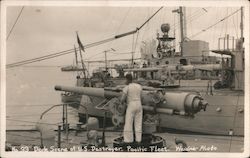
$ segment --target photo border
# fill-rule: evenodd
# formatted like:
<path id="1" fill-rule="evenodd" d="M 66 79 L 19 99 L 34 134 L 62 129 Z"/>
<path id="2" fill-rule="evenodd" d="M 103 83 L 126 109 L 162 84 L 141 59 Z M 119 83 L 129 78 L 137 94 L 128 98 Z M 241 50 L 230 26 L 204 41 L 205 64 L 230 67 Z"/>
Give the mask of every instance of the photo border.
<path id="1" fill-rule="evenodd" d="M 2 157 L 68 157 L 104 157 L 102 158 L 110 157 L 151 157 L 178 157 L 182 158 L 183 156 L 188 157 L 244 157 L 248 157 L 250 148 L 249 143 L 249 82 L 249 16 L 249 1 L 189 1 L 184 1 L 2 1 L 1 4 L 1 60 L 1 67 L 1 118 L 1 151 L 0 153 Z M 6 61 L 6 19 L 7 21 L 6 12 L 8 6 L 43 6 L 74 7 L 72 6 L 83 7 L 105 6 L 116 7 L 158 7 L 162 6 L 171 7 L 175 6 L 198 7 L 232 7 L 243 6 L 245 19 L 244 24 L 244 35 L 245 39 L 244 43 L 245 47 L 245 80 L 244 103 L 244 113 L 245 111 L 244 120 L 244 153 L 213 152 L 200 152 L 196 153 L 190 152 L 180 153 L 176 152 L 152 153 L 141 153 L 101 152 L 101 156 L 99 152 L 62 152 L 58 153 L 54 152 L 49 153 L 45 152 L 5 152 L 6 130 L 6 67 L 5 69 Z"/>

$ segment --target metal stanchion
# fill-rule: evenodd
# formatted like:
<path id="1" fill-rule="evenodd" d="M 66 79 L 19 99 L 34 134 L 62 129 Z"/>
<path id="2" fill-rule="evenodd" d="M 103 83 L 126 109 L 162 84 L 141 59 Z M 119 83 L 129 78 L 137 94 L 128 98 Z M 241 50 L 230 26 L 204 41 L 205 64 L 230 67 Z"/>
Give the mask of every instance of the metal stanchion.
<path id="1" fill-rule="evenodd" d="M 63 127 L 63 131 L 65 128 L 65 104 L 63 104 L 63 113 L 62 117 Z"/>
<path id="2" fill-rule="evenodd" d="M 65 128 L 66 134 L 66 140 L 68 141 L 69 128 L 68 119 L 68 115 L 67 104 L 65 104 L 65 113 L 66 117 L 65 115 L 66 119 L 66 123 L 65 127 L 66 129 Z"/>
<path id="3" fill-rule="evenodd" d="M 41 131 L 40 134 L 41 147 L 42 149 L 44 147 L 43 142 L 43 137 Z"/>
<path id="4" fill-rule="evenodd" d="M 102 138 L 102 146 L 106 146 L 105 136 L 105 132 L 106 128 L 105 130 L 106 122 L 107 113 L 105 110 L 104 114 L 103 125 Z"/>
<path id="5" fill-rule="evenodd" d="M 212 80 L 210 80 L 210 94 L 213 95 L 213 87 Z"/>
<path id="6" fill-rule="evenodd" d="M 61 126 L 59 124 L 58 129 L 58 138 L 57 147 L 60 148 L 61 146 Z"/>

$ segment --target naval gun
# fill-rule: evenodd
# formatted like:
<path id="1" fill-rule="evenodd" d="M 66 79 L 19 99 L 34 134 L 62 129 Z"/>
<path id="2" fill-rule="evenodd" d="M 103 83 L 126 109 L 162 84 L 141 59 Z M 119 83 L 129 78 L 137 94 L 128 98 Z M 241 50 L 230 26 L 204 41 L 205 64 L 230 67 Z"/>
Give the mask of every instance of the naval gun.
<path id="1" fill-rule="evenodd" d="M 153 146 L 157 146 L 157 148 L 161 148 L 165 146 L 165 140 L 161 137 L 153 135 L 152 133 L 156 132 L 156 128 L 159 123 L 160 118 L 159 116 L 160 114 L 167 115 L 178 115 L 191 118 L 197 113 L 203 110 L 205 111 L 208 104 L 200 95 L 194 93 L 182 92 L 172 92 L 162 89 L 150 88 L 152 89 L 143 90 L 142 95 L 143 118 L 142 131 L 142 141 L 141 145 L 146 148 L 151 149 L 149 148 Z M 112 116 L 112 122 L 115 126 L 120 127 L 124 124 L 124 118 L 126 111 L 126 106 L 121 103 L 119 98 L 120 98 L 122 94 L 121 90 L 114 90 L 101 88 L 85 87 L 81 87 L 59 86 L 55 86 L 55 90 L 60 91 L 71 92 L 86 96 L 93 97 L 103 98 L 103 101 L 99 104 L 95 106 L 95 108 L 105 110 L 111 112 Z M 118 138 L 114 139 L 113 146 L 116 147 L 124 147 L 123 136 Z M 130 144 L 130 146 L 137 147 L 138 144 Z M 125 146 L 125 150 L 127 149 Z"/>
<path id="2" fill-rule="evenodd" d="M 150 88 L 152 89 L 143 90 L 142 95 L 142 100 L 141 98 L 143 110 L 146 112 L 150 112 L 156 114 L 179 115 L 189 117 L 194 117 L 194 115 L 202 110 L 205 111 L 208 104 L 201 96 L 195 93 L 183 92 L 170 92 L 163 89 L 155 88 Z M 121 104 L 119 98 L 122 94 L 121 90 L 105 90 L 104 88 L 82 87 L 59 86 L 55 86 L 55 90 L 60 91 L 71 92 L 82 95 L 93 97 L 103 98 L 103 101 L 99 104 L 95 106 L 98 109 L 109 110 L 112 114 L 112 123 L 117 126 L 123 125 L 124 121 L 124 115 L 126 110 L 126 106 Z"/>
<path id="3" fill-rule="evenodd" d="M 192 93 L 184 92 L 173 92 L 165 91 L 162 89 L 153 88 L 149 90 L 143 90 L 142 95 L 142 102 L 143 110 L 148 111 L 165 114 L 176 115 L 188 116 L 193 117 L 197 113 L 203 110 L 205 111 L 208 104 L 200 95 Z M 109 103 L 105 102 L 107 107 L 107 105 L 113 105 L 112 107 L 116 106 L 116 110 L 121 113 L 124 112 L 125 106 L 121 104 L 119 98 L 122 93 L 116 90 L 105 90 L 104 88 L 82 87 L 59 86 L 55 86 L 55 90 L 60 91 L 71 92 L 83 95 L 98 97 L 108 100 Z"/>

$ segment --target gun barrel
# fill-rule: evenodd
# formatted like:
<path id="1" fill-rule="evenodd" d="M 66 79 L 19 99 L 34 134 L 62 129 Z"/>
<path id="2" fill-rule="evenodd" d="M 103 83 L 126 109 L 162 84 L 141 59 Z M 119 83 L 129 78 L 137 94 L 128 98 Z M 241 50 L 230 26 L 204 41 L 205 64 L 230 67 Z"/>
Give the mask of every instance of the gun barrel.
<path id="1" fill-rule="evenodd" d="M 175 71 L 182 70 L 186 71 L 195 70 L 206 70 L 210 71 L 215 70 L 220 70 L 222 69 L 222 65 L 220 64 L 200 64 L 198 65 L 180 65 L 172 66 L 174 65 L 169 66 L 167 65 L 161 66 L 154 68 L 149 67 L 145 68 L 138 68 L 124 69 L 124 71 L 129 72 L 127 71 L 138 72 L 153 72 L 151 71 L 156 72 L 162 70 Z"/>
<path id="2" fill-rule="evenodd" d="M 92 96 L 106 98 L 111 98 L 120 96 L 120 93 L 116 92 L 108 91 L 106 91 L 102 88 L 85 87 L 76 87 L 62 86 L 56 85 L 55 88 L 55 90 L 60 91 L 64 91 L 78 93 L 83 95 L 87 95 Z"/>
<path id="3" fill-rule="evenodd" d="M 156 110 L 157 112 L 162 113 L 173 113 L 173 111 L 172 110 L 181 112 L 179 113 L 181 114 L 192 113 L 196 113 L 203 109 L 204 110 L 206 109 L 207 103 L 199 96 L 198 95 L 184 92 L 180 93 L 172 92 L 168 92 L 163 95 L 164 94 L 158 94 L 155 92 L 147 91 L 149 92 L 145 91 L 142 94 L 142 104 L 147 106 L 144 108 L 147 110 L 152 110 L 152 106 L 156 105 L 157 104 L 158 111 Z M 82 87 L 77 87 L 59 86 L 55 86 L 55 90 L 61 91 L 72 92 L 84 95 L 109 99 L 117 97 L 118 97 L 122 94 L 120 92 L 116 92 L 103 89 L 105 88 Z"/>

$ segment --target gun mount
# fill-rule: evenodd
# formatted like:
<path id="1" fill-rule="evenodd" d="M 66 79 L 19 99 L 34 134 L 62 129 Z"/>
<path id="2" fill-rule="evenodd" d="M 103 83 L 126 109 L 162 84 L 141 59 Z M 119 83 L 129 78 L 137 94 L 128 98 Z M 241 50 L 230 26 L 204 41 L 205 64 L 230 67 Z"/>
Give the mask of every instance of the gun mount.
<path id="1" fill-rule="evenodd" d="M 194 117 L 194 115 L 202 110 L 205 111 L 208 104 L 202 97 L 196 94 L 184 92 L 179 93 L 169 92 L 165 92 L 162 90 L 157 89 L 148 91 L 143 90 L 142 96 L 143 116 L 143 122 L 142 127 L 143 131 L 142 136 L 142 143 L 145 148 L 149 148 L 152 146 L 157 146 L 163 148 L 165 140 L 158 136 L 151 134 L 156 131 L 156 127 L 159 123 L 159 114 L 168 115 L 178 115 L 190 117 Z M 121 96 L 121 92 L 110 90 L 106 90 L 103 88 L 80 87 L 55 86 L 55 90 L 60 91 L 72 92 L 91 97 L 96 97 L 103 98 L 103 101 L 99 104 L 94 107 L 101 110 L 108 111 L 112 113 L 112 123 L 116 126 L 122 126 L 124 123 L 124 118 L 126 110 L 126 106 L 121 103 L 119 97 Z M 138 147 L 138 144 L 134 143 L 127 144 L 123 142 L 123 136 L 118 138 L 114 139 L 113 146 L 116 147 L 122 147 L 125 151 L 128 145 L 134 147 Z"/>
<path id="2" fill-rule="evenodd" d="M 202 97 L 196 94 L 184 92 L 179 93 L 175 92 L 165 92 L 162 90 L 156 89 L 156 91 L 143 91 L 142 96 L 142 102 L 143 108 L 145 111 L 149 111 L 158 113 L 174 115 L 178 115 L 189 116 L 193 117 L 194 115 L 202 110 L 206 111 L 206 106 L 209 104 L 205 101 L 204 101 Z M 100 97 L 107 100 L 107 101 L 102 102 L 106 104 L 116 104 L 117 109 L 120 109 L 120 110 L 117 111 L 124 111 L 122 110 L 123 105 L 121 105 L 118 98 L 121 96 L 121 92 L 114 91 L 110 90 L 106 90 L 102 88 L 82 87 L 55 86 L 55 90 L 60 91 L 72 92 L 84 95 L 95 97 Z"/>
<path id="3" fill-rule="evenodd" d="M 202 97 L 196 94 L 184 92 L 179 93 L 166 91 L 162 89 L 153 89 L 147 90 L 143 90 L 142 95 L 143 116 L 142 131 L 142 144 L 133 143 L 127 144 L 123 142 L 123 137 L 119 137 L 113 140 L 113 147 L 122 147 L 126 151 L 128 146 L 137 147 L 141 145 L 148 149 L 153 146 L 158 146 L 156 147 L 161 148 L 165 146 L 165 141 L 162 137 L 153 135 L 154 132 L 156 132 L 157 126 L 160 122 L 159 114 L 166 115 L 179 115 L 189 117 L 194 117 L 194 115 L 202 110 L 205 111 L 208 104 Z M 122 94 L 121 91 L 113 90 L 107 90 L 103 88 L 83 87 L 55 86 L 55 90 L 60 91 L 70 92 L 91 97 L 96 97 L 104 99 L 97 106 L 96 104 L 94 108 L 110 112 L 112 115 L 112 122 L 114 126 L 120 127 L 124 124 L 126 108 L 126 106 L 121 103 L 119 98 Z M 103 135 L 103 139 L 105 138 Z"/>

